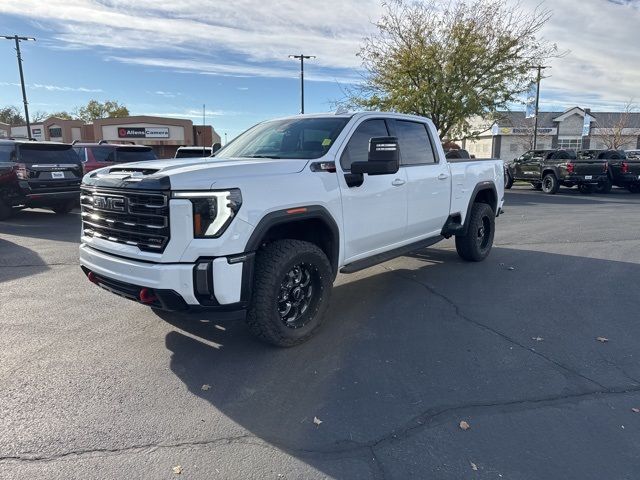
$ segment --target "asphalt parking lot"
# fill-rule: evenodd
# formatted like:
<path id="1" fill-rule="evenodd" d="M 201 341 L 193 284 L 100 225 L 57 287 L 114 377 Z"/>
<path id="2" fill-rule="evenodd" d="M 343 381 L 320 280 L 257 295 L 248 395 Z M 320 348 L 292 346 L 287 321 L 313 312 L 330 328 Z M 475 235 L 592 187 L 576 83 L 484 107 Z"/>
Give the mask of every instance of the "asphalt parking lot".
<path id="1" fill-rule="evenodd" d="M 564 189 L 554 197 L 517 186 L 506 194 L 506 214 L 497 220 L 496 246 L 487 261 L 476 265 L 459 261 L 451 241 L 350 276 L 339 276 L 324 329 L 308 343 L 292 349 L 278 349 L 256 342 L 241 322 L 231 318 L 213 321 L 201 315 L 157 315 L 147 308 L 115 296 L 88 283 L 77 264 L 79 214 L 60 217 L 46 211 L 25 211 L 0 225 L 0 478 L 73 478 L 368 479 L 485 479 L 633 479 L 640 469 L 640 411 L 640 361 L 640 196 L 616 189 L 611 194 L 586 196 Z"/>

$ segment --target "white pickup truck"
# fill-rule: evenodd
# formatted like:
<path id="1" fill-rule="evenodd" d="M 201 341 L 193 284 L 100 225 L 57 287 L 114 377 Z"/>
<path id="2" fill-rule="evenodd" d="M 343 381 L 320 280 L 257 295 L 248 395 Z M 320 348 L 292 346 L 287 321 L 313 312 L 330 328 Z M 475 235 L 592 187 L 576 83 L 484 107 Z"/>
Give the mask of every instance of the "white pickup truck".
<path id="1" fill-rule="evenodd" d="M 253 334 L 277 346 L 291 346 L 309 339 L 319 327 L 329 302 L 332 285 L 337 273 L 351 273 L 455 236 L 457 252 L 465 260 L 482 261 L 492 249 L 496 217 L 503 211 L 504 171 L 501 160 L 446 160 L 434 125 L 427 118 L 393 113 L 368 112 L 342 115 L 305 115 L 263 122 L 246 131 L 210 158 L 150 161 L 107 167 L 85 175 L 81 189 L 82 223 L 80 263 L 89 280 L 114 293 L 161 310 L 246 310 L 246 321 Z"/>

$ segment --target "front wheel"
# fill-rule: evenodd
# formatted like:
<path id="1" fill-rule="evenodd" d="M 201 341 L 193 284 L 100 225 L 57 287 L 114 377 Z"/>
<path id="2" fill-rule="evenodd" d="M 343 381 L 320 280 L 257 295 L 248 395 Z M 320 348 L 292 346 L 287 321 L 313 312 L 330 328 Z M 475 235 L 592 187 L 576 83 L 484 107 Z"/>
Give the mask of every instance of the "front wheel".
<path id="1" fill-rule="evenodd" d="M 544 177 L 542 181 L 542 189 L 544 193 L 551 194 L 555 194 L 559 191 L 560 185 L 555 175 L 551 173 L 547 173 Z"/>
<path id="2" fill-rule="evenodd" d="M 70 213 L 73 209 L 75 207 L 76 203 L 75 201 L 68 201 L 68 202 L 55 205 L 50 208 L 57 214 L 62 215 Z"/>
<path id="3" fill-rule="evenodd" d="M 507 189 L 511 189 L 513 185 L 514 181 L 514 180 L 512 176 L 508 170 L 506 172 L 505 170 L 504 181 L 504 188 Z"/>
<path id="4" fill-rule="evenodd" d="M 314 244 L 305 241 L 285 239 L 272 242 L 259 251 L 256 256 L 253 296 L 247 314 L 247 324 L 251 332 L 261 340 L 282 347 L 290 347 L 304 342 L 314 335 L 320 326 L 330 298 L 333 279 L 332 268 L 324 252 Z"/>
<path id="5" fill-rule="evenodd" d="M 460 236 L 456 236 L 455 241 L 457 253 L 463 260 L 478 262 L 484 260 L 489 254 L 492 248 L 495 230 L 495 213 L 489 205 L 484 203 L 475 203 L 471 209 L 468 227 L 466 235 Z"/>
<path id="6" fill-rule="evenodd" d="M 12 216 L 13 212 L 13 210 L 11 207 L 7 205 L 0 199 L 0 220 L 5 220 Z"/>
<path id="7" fill-rule="evenodd" d="M 640 184 L 632 184 L 627 187 L 627 189 L 632 193 L 640 193 Z"/>

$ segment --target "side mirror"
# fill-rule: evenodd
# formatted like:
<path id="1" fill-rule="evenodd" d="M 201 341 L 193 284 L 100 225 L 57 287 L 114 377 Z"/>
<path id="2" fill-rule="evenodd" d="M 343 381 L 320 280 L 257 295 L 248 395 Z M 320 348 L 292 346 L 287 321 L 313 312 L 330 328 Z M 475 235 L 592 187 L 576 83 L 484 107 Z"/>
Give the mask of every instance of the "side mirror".
<path id="1" fill-rule="evenodd" d="M 399 169 L 399 147 L 397 137 L 372 137 L 369 142 L 369 148 L 368 161 L 364 162 L 355 162 L 351 164 L 351 174 L 359 174 L 380 175 L 397 173 Z"/>

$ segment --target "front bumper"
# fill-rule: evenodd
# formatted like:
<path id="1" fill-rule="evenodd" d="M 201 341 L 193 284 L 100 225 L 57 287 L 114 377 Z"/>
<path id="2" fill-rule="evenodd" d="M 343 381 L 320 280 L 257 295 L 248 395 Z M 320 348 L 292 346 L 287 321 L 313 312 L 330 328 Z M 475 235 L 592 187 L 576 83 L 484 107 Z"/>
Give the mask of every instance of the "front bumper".
<path id="1" fill-rule="evenodd" d="M 250 300 L 253 270 L 254 253 L 250 253 L 228 257 L 202 258 L 194 263 L 160 263 L 142 262 L 102 252 L 83 243 L 80 247 L 80 265 L 87 276 L 95 283 L 111 292 L 153 307 L 168 310 L 182 310 L 203 308 L 222 310 L 240 310 L 245 308 Z"/>

